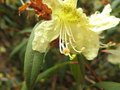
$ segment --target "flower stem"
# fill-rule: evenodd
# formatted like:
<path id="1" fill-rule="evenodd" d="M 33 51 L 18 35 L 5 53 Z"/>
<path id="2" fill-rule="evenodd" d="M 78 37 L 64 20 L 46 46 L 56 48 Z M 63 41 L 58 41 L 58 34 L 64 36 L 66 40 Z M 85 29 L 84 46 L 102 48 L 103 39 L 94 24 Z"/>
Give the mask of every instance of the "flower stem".
<path id="1" fill-rule="evenodd" d="M 85 69 L 84 65 L 83 58 L 79 56 L 78 56 L 71 61 L 76 62 L 77 60 L 78 64 L 72 64 L 70 65 L 71 71 L 76 82 L 76 86 L 77 90 L 83 90 L 84 80 L 85 76 L 84 71 L 85 71 L 84 67 Z M 80 62 L 79 60 L 80 58 Z"/>

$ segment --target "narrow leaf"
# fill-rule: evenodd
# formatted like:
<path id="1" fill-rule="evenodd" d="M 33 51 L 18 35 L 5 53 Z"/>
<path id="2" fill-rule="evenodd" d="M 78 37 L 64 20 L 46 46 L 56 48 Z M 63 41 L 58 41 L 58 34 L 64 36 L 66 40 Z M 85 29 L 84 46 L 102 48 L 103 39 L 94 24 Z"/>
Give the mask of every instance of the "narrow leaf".
<path id="1" fill-rule="evenodd" d="M 42 53 L 36 52 L 38 51 L 33 51 L 32 48 L 32 43 L 34 36 L 34 28 L 29 39 L 26 51 L 25 57 L 24 68 L 24 72 L 26 83 L 27 86 L 29 90 L 32 90 L 33 87 L 37 77 L 39 73 L 43 63 L 44 54 Z"/>
<path id="2" fill-rule="evenodd" d="M 60 69 L 69 64 L 73 64 L 72 63 L 71 61 L 67 62 L 66 62 L 58 64 L 52 67 L 45 71 L 40 74 L 39 75 L 36 81 L 37 82 L 41 80 L 41 79 L 45 79 L 51 76 Z"/>
<path id="3" fill-rule="evenodd" d="M 13 57 L 16 53 L 20 51 L 24 45 L 26 45 L 28 40 L 26 39 L 24 39 L 19 45 L 14 48 L 10 55 L 10 57 Z"/>
<path id="4" fill-rule="evenodd" d="M 26 83 L 24 82 L 23 81 L 21 90 L 28 90 L 27 86 L 26 88 Z"/>
<path id="5" fill-rule="evenodd" d="M 78 64 L 72 64 L 70 65 L 71 71 L 75 80 L 76 80 L 78 90 L 83 88 L 84 78 L 84 64 L 82 59 L 83 59 L 82 57 L 80 61 L 77 59 L 80 57 L 76 56 L 78 57 L 74 58 L 75 59 L 71 61 L 74 62 L 78 62 Z"/>
<path id="6" fill-rule="evenodd" d="M 120 90 L 120 83 L 112 82 L 107 82 L 103 81 L 105 82 L 100 82 L 95 84 L 94 86 L 99 87 L 97 88 L 101 88 L 105 90 Z"/>

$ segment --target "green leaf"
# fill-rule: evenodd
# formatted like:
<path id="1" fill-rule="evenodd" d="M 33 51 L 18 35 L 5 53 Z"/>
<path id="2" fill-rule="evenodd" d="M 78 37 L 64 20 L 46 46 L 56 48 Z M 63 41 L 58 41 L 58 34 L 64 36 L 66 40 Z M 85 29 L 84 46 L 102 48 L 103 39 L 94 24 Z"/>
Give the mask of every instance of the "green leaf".
<path id="1" fill-rule="evenodd" d="M 23 81 L 21 90 L 28 90 L 27 86 L 26 88 L 26 83 L 24 82 Z"/>
<path id="2" fill-rule="evenodd" d="M 41 80 L 42 79 L 46 79 L 51 76 L 60 69 L 69 64 L 73 64 L 72 63 L 70 60 L 69 62 L 65 62 L 63 63 L 57 64 L 54 66 L 41 73 L 38 77 L 36 81 L 37 82 Z"/>
<path id="3" fill-rule="evenodd" d="M 95 84 L 94 86 L 98 87 L 99 88 L 103 88 L 105 90 L 120 90 L 120 83 L 112 82 L 107 82 L 103 81 L 105 82 L 100 82 Z"/>
<path id="4" fill-rule="evenodd" d="M 25 44 L 26 45 L 28 40 L 26 39 L 24 39 L 19 45 L 14 48 L 10 55 L 11 58 L 13 56 L 22 49 L 22 46 L 23 48 Z"/>
<path id="5" fill-rule="evenodd" d="M 81 58 L 78 57 L 80 56 L 75 57 L 77 58 L 73 58 L 75 59 L 71 61 L 74 63 L 74 62 L 78 62 L 78 64 L 71 64 L 70 66 L 72 74 L 73 74 L 73 76 L 77 83 L 78 90 L 83 88 L 84 78 L 85 75 L 84 74 L 85 69 L 84 71 L 84 64 L 82 56 Z M 82 59 L 80 60 L 77 59 Z"/>
<path id="6" fill-rule="evenodd" d="M 43 65 L 44 55 L 43 53 L 38 53 L 40 52 L 34 51 L 32 49 L 32 43 L 34 36 L 34 28 L 29 39 L 27 47 L 25 57 L 24 68 L 24 72 L 27 88 L 28 86 L 28 90 L 32 90 L 32 89 L 34 86 L 36 79 L 38 76 L 40 72 L 42 65 Z"/>
<path id="7" fill-rule="evenodd" d="M 117 6 L 119 6 L 120 2 L 119 0 L 114 0 L 112 3 L 112 9 L 116 9 Z"/>
<path id="8" fill-rule="evenodd" d="M 25 27 L 23 26 L 27 25 L 24 23 L 26 23 L 25 19 L 26 18 L 21 15 L 22 16 L 18 17 L 18 11 L 17 7 L 16 9 L 6 4 L 1 4 L 0 2 L 0 13 L 2 13 L 3 14 L 2 19 L 4 19 L 8 24 L 9 25 L 15 27 L 13 28 L 17 27 L 15 28 L 20 28 L 21 29 Z"/>
<path id="9" fill-rule="evenodd" d="M 19 32 L 22 34 L 27 33 L 31 33 L 32 29 L 31 28 L 27 28 L 22 31 Z"/>

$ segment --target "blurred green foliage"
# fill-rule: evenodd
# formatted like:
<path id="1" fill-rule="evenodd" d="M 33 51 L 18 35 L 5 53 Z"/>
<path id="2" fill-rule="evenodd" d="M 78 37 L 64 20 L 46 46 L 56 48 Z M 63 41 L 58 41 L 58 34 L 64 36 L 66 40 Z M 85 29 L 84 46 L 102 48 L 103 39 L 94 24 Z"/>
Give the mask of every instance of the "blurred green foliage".
<path id="1" fill-rule="evenodd" d="M 32 30 L 37 21 L 34 11 L 29 11 L 22 13 L 19 17 L 18 12 L 18 7 L 22 5 L 21 4 L 19 0 L 0 0 L 0 90 L 20 90 L 23 82 L 24 77 L 23 74 L 23 66 L 24 58 L 26 47 L 30 33 Z M 104 84 L 96 85 L 99 87 L 91 87 L 95 82 L 106 81 L 120 82 L 120 69 L 119 65 L 115 65 L 108 62 L 107 57 L 108 54 L 100 51 L 98 56 L 95 60 L 88 62 L 90 61 L 85 61 L 85 77 L 86 77 L 85 81 L 86 85 L 84 85 L 85 90 L 103 90 L 99 88 Z M 49 76 L 49 78 L 41 79 L 40 80 L 35 87 L 34 90 L 75 90 L 76 83 L 70 71 L 70 67 L 69 69 L 67 64 L 65 66 L 58 70 L 56 66 L 54 69 L 55 69 L 57 73 L 55 73 Z M 60 54 L 58 48 L 56 47 L 48 51 L 45 58 L 45 63 L 40 72 L 44 75 L 44 73 L 46 73 L 50 74 L 49 71 L 42 73 L 44 71 L 59 63 L 61 63 L 68 60 L 68 58 Z M 97 10 L 101 11 L 105 3 L 102 1 L 108 1 L 108 0 L 79 0 L 78 3 L 78 7 L 82 7 L 87 15 L 91 15 L 93 13 Z M 102 40 L 102 42 L 107 43 L 111 41 L 116 43 L 119 44 L 120 42 L 120 25 L 118 25 L 118 26 L 109 30 L 104 32 L 102 35 L 104 36 L 104 40 Z M 112 14 L 120 18 L 120 0 L 109 0 L 109 1 L 111 4 L 113 9 Z M 111 85 L 110 83 L 106 85 Z M 109 89 L 104 89 L 107 90 L 111 90 Z M 119 89 L 115 89 L 113 90 L 117 90 Z M 119 85 L 116 86 L 120 87 Z"/>

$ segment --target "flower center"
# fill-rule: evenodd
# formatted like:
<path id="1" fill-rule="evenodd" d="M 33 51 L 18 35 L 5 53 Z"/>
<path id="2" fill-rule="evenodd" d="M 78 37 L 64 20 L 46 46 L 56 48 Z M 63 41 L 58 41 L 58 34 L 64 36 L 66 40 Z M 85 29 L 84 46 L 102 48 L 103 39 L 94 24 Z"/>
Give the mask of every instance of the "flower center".
<path id="1" fill-rule="evenodd" d="M 59 11 L 58 9 L 56 13 L 55 13 L 61 20 L 70 22 L 75 23 L 73 22 L 78 22 L 80 17 L 79 12 L 78 14 L 77 9 L 69 6 L 65 6 L 61 8 L 60 9 Z"/>

